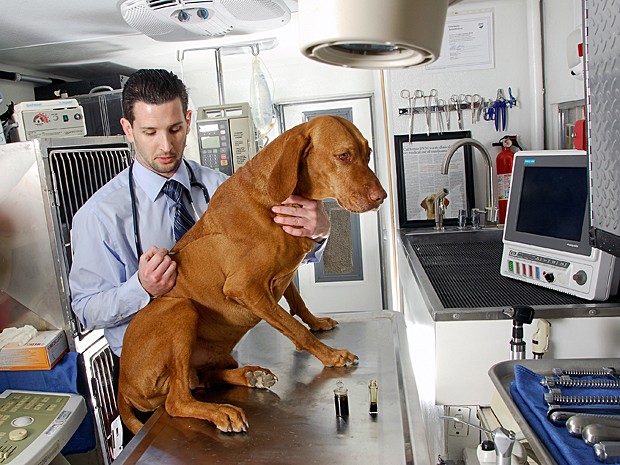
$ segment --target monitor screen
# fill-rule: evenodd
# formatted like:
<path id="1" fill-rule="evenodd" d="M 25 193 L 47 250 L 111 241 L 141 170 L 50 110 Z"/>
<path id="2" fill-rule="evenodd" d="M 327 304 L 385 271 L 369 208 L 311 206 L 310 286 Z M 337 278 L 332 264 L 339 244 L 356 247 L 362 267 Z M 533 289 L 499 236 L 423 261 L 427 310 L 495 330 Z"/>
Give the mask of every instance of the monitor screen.
<path id="1" fill-rule="evenodd" d="M 573 241 L 580 241 L 586 205 L 588 199 L 587 178 L 587 168 L 569 167 L 545 167 L 525 166 L 523 175 L 522 192 L 520 198 L 516 229 L 521 232 Z"/>
<path id="2" fill-rule="evenodd" d="M 515 157 L 504 238 L 509 241 L 585 255 L 590 255 L 591 251 L 588 234 L 590 221 L 589 208 L 589 184 L 588 159 L 585 153 L 572 151 L 565 153 L 557 152 L 518 152 Z"/>

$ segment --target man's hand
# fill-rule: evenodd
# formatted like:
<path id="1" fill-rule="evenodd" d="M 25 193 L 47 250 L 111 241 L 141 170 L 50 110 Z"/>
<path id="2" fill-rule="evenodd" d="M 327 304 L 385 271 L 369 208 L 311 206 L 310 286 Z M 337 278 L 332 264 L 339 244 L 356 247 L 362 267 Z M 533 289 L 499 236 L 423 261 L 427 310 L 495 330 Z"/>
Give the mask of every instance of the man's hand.
<path id="1" fill-rule="evenodd" d="M 331 225 L 327 214 L 321 201 L 310 200 L 300 196 L 292 195 L 280 205 L 272 207 L 272 211 L 276 214 L 274 221 L 282 226 L 282 228 L 285 232 L 294 236 L 298 236 L 310 238 L 316 241 L 320 241 L 327 238 L 329 234 Z"/>
<path id="2" fill-rule="evenodd" d="M 174 286 L 177 277 L 176 262 L 172 260 L 168 253 L 168 249 L 161 249 L 153 246 L 143 253 L 139 260 L 138 278 L 144 289 L 153 297 L 157 297 L 166 293 Z"/>

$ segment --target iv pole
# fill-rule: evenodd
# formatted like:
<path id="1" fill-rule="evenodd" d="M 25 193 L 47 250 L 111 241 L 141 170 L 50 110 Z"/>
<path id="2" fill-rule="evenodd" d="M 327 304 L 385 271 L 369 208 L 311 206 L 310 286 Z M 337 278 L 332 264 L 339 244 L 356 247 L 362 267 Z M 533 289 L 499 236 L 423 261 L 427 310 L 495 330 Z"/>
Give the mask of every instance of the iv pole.
<path id="1" fill-rule="evenodd" d="M 240 43 L 227 45 L 203 47 L 177 50 L 177 60 L 182 64 L 186 53 L 195 51 L 214 50 L 215 54 L 216 79 L 218 91 L 219 104 L 224 106 L 225 100 L 223 78 L 223 70 L 221 57 L 223 51 L 227 54 L 233 54 L 244 53 L 245 49 L 249 48 L 251 52 L 255 57 L 259 50 L 270 50 L 279 44 L 277 38 L 268 38 L 254 42 Z"/>

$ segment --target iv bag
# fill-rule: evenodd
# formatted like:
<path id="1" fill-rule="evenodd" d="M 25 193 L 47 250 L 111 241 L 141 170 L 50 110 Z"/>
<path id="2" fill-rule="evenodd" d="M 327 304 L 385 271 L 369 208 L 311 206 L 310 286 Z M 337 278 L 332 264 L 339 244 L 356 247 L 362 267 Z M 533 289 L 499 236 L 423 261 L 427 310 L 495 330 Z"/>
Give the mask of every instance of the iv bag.
<path id="1" fill-rule="evenodd" d="M 269 85 L 266 78 L 264 65 L 257 55 L 255 56 L 252 65 L 252 75 L 250 85 L 250 104 L 253 121 L 256 128 L 262 138 L 269 132 L 275 123 L 273 105 Z"/>

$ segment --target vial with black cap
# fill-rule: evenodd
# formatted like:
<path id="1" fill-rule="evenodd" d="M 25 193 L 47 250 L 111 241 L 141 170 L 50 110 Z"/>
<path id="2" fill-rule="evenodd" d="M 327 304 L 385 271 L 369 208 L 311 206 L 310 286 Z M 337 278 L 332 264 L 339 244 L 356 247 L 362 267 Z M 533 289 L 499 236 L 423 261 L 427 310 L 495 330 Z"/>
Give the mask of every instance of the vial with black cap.
<path id="1" fill-rule="evenodd" d="M 349 417 L 348 390 L 342 381 L 338 381 L 334 390 L 334 395 L 336 414 L 337 417 Z"/>

